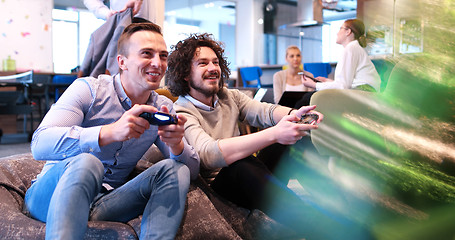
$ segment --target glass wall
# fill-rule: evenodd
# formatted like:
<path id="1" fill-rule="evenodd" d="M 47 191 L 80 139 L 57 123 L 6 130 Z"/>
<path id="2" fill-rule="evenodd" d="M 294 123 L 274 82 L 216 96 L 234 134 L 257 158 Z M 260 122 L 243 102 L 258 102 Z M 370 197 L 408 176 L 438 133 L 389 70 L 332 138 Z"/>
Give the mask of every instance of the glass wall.
<path id="1" fill-rule="evenodd" d="M 53 9 L 52 15 L 53 21 L 52 25 L 53 45 L 53 54 L 54 72 L 59 73 L 70 73 L 71 71 L 82 63 L 90 38 L 91 33 L 104 23 L 104 20 L 97 19 L 94 15 L 86 10 L 74 9 Z"/>
<path id="2" fill-rule="evenodd" d="M 166 0 L 165 5 L 165 20 L 163 29 L 164 37 L 169 49 L 179 41 L 185 38 L 190 34 L 195 33 L 203 33 L 205 32 L 213 34 L 215 39 L 224 43 L 226 56 L 231 64 L 230 65 L 231 70 L 235 70 L 237 68 L 235 60 L 235 26 L 236 22 L 235 15 L 235 3 L 230 1 L 198 1 L 198 3 L 193 3 L 193 1 L 186 1 Z"/>

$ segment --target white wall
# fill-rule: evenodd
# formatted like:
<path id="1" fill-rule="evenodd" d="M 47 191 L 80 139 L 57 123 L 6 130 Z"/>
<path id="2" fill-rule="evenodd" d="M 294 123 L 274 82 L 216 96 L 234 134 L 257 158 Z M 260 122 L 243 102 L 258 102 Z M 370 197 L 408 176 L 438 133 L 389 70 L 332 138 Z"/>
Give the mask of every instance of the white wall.
<path id="1" fill-rule="evenodd" d="M 263 61 L 264 50 L 263 27 L 262 25 L 258 23 L 258 19 L 263 17 L 262 9 L 264 0 L 238 0 L 236 3 L 236 60 L 237 66 L 241 67 L 244 66 L 261 65 Z"/>
<path id="2" fill-rule="evenodd" d="M 0 25 L 0 29 L 1 33 L 0 38 L 0 60 L 6 59 L 9 56 L 16 60 L 16 67 L 17 71 L 22 71 L 32 69 L 36 71 L 53 72 L 52 49 L 52 17 L 53 1 L 45 0 L 2 0 L 0 3 L 0 14 L 1 18 Z"/>

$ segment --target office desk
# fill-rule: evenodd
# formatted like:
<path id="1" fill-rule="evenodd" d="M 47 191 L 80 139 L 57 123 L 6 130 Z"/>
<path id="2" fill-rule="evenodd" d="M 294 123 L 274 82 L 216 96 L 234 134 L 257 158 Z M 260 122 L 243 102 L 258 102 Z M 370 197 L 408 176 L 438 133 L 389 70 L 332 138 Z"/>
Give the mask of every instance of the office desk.
<path id="1" fill-rule="evenodd" d="M 30 129 L 26 124 L 27 117 L 24 115 L 24 134 L 28 135 L 28 139 L 33 132 L 35 127 L 33 113 L 36 109 L 39 115 L 38 122 L 40 122 L 49 109 L 52 101 L 52 94 L 55 89 L 61 88 L 65 89 L 72 83 L 54 83 L 53 80 L 55 76 L 59 75 L 76 76 L 75 74 L 65 74 L 42 72 L 33 72 L 31 78 L 23 81 L 17 80 L 12 81 L 4 80 L 0 80 L 0 91 L 8 91 L 8 93 L 3 93 L 3 97 L 8 98 L 8 95 L 14 95 L 14 93 L 20 92 L 23 104 L 19 105 L 10 105 L 1 104 L 0 114 L 25 114 L 26 109 L 30 109 Z M 14 72 L 0 72 L 0 76 L 12 76 L 10 75 L 21 74 Z M 44 108 L 42 102 L 43 98 L 44 100 Z M 12 140 L 13 142 L 17 142 L 19 140 Z M 6 98 L 3 102 L 8 101 Z"/>
<path id="2" fill-rule="evenodd" d="M 33 71 L 27 71 L 19 74 L 8 72 L 0 74 L 0 87 L 2 88 L 0 94 L 0 114 L 5 115 L 14 115 L 15 117 L 13 124 L 8 125 L 7 118 L 3 117 L 2 120 L 2 124 L 1 128 L 5 129 L 5 133 L 2 137 L 2 143 L 25 142 L 29 140 L 33 131 L 33 106 L 31 105 L 30 98 L 29 85 L 32 81 Z M 23 131 L 21 132 L 12 131 L 11 133 L 6 133 L 12 129 L 17 129 L 17 115 L 23 115 Z M 27 121 L 30 116 L 30 130 L 27 126 Z"/>
<path id="3" fill-rule="evenodd" d="M 44 111 L 41 113 L 42 117 L 46 114 L 50 107 L 51 103 L 51 96 L 55 89 L 63 88 L 64 89 L 68 87 L 72 83 L 54 83 L 54 76 L 74 76 L 76 78 L 76 74 L 49 73 L 46 72 L 38 72 L 34 74 L 33 82 L 30 86 L 30 93 L 32 98 L 36 98 L 39 102 L 41 98 L 44 98 Z"/>

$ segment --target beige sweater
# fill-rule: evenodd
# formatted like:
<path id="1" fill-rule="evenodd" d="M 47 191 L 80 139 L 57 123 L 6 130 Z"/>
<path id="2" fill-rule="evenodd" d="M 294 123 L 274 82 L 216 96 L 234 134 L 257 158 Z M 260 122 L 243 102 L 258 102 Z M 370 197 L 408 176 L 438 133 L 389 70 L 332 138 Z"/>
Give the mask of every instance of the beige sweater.
<path id="1" fill-rule="evenodd" d="M 221 168 L 227 166 L 217 142 L 221 139 L 228 138 L 241 135 L 238 125 L 238 121 L 245 122 L 254 127 L 266 128 L 274 125 L 272 118 L 276 105 L 260 102 L 252 99 L 243 93 L 236 89 L 230 89 L 224 88 L 218 95 L 219 99 L 216 105 L 212 111 L 208 111 L 195 107 L 189 100 L 182 96 L 175 102 L 175 109 L 177 113 L 185 115 L 188 119 L 185 125 L 185 137 L 190 145 L 195 148 L 201 160 L 201 175 L 210 183 L 218 173 Z"/>

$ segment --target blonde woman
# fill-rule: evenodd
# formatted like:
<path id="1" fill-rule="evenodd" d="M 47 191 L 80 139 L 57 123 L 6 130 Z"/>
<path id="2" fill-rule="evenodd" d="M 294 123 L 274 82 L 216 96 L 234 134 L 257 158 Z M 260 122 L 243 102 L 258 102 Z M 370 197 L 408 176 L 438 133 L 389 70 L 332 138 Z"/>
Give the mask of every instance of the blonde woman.
<path id="1" fill-rule="evenodd" d="M 286 61 L 288 64 L 288 68 L 280 71 L 274 74 L 273 79 L 274 101 L 278 103 L 284 91 L 304 91 L 308 92 L 313 91 L 315 89 L 304 86 L 301 77 L 298 73 L 303 71 L 310 76 L 313 77 L 313 74 L 310 73 L 301 69 L 301 62 L 302 58 L 300 49 L 296 46 L 292 45 L 286 49 Z"/>

